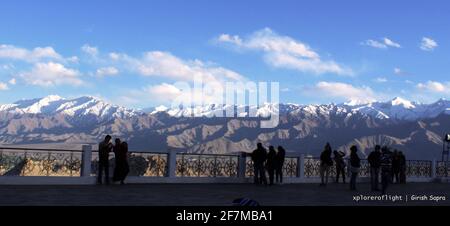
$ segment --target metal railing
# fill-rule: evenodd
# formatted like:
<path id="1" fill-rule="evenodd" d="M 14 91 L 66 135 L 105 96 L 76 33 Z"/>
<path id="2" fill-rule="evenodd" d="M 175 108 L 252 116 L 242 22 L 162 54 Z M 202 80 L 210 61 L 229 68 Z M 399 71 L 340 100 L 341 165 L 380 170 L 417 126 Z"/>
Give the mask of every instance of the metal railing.
<path id="1" fill-rule="evenodd" d="M 176 157 L 176 176 L 181 177 L 238 177 L 238 155 L 225 155 L 199 154 L 179 153 Z"/>
<path id="2" fill-rule="evenodd" d="M 418 178 L 425 177 L 432 177 L 433 169 L 433 161 L 425 160 L 406 160 L 405 173 L 407 177 L 414 177 Z M 316 177 L 320 177 L 320 158 L 316 157 L 305 157 L 304 164 L 304 172 L 305 172 L 304 176 L 307 178 Z M 361 159 L 361 165 L 360 170 L 358 176 L 361 177 L 370 177 L 370 165 L 366 159 Z M 336 175 L 336 167 L 330 167 L 330 176 L 335 177 Z M 349 165 L 348 160 L 346 158 L 347 166 Z M 335 163 L 333 159 L 333 166 L 335 166 Z M 349 171 L 346 168 L 345 172 Z"/>
<path id="3" fill-rule="evenodd" d="M 243 178 L 253 177 L 253 161 L 245 154 L 200 154 L 169 152 L 130 152 L 128 158 L 130 169 L 129 176 L 146 177 L 183 177 L 188 178 L 197 177 L 206 178 L 210 177 Z M 98 151 L 91 151 L 91 146 L 83 146 L 83 150 L 43 149 L 19 148 L 0 147 L 0 177 L 17 176 L 21 177 L 34 176 L 63 177 L 74 177 L 95 176 L 98 169 Z M 295 157 L 291 154 L 286 156 L 283 168 L 283 176 L 290 178 L 316 178 L 320 176 L 320 158 L 308 156 L 300 154 Z M 425 178 L 448 177 L 450 173 L 450 162 L 422 160 L 407 160 L 404 171 L 407 178 Z M 359 177 L 370 177 L 370 167 L 366 159 L 362 159 Z M 112 174 L 115 163 L 114 153 L 110 153 L 110 174 Z M 330 176 L 336 177 L 336 169 L 333 165 L 330 169 Z"/>
<path id="4" fill-rule="evenodd" d="M 73 177 L 80 176 L 81 164 L 81 158 L 82 152 L 78 150 L 63 150 L 41 149 L 13 148 L 0 148 L 0 176 L 66 176 Z"/>

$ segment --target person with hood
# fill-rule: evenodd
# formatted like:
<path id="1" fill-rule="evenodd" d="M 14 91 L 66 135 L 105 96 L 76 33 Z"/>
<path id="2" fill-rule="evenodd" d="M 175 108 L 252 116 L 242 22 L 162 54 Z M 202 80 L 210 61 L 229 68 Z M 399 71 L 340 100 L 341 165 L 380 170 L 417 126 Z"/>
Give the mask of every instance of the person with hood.
<path id="1" fill-rule="evenodd" d="M 320 158 L 320 170 L 321 182 L 320 186 L 326 186 L 328 182 L 328 178 L 330 173 L 330 168 L 332 167 L 333 163 L 331 156 L 332 152 L 331 146 L 328 142 L 325 146 L 324 151 L 321 153 Z"/>
<path id="2" fill-rule="evenodd" d="M 379 180 L 381 155 L 381 149 L 380 145 L 376 145 L 375 148 L 375 150 L 370 153 L 368 157 L 368 161 L 370 166 L 371 189 L 373 191 L 379 191 Z"/>
<path id="3" fill-rule="evenodd" d="M 113 181 L 116 182 L 120 181 L 121 184 L 124 184 L 125 179 L 129 172 L 128 155 L 128 146 L 127 142 L 122 142 L 118 139 L 116 139 L 116 144 L 114 148 L 115 158 L 115 167 L 113 177 Z"/>
<path id="4" fill-rule="evenodd" d="M 276 165 L 276 152 L 273 146 L 269 146 L 269 152 L 267 156 L 266 168 L 268 172 L 269 176 L 269 185 L 273 185 L 274 183 L 274 177 Z"/>
<path id="5" fill-rule="evenodd" d="M 345 184 L 346 183 L 345 178 L 345 170 L 346 164 L 344 160 L 345 153 L 336 150 L 332 153 L 334 153 L 334 161 L 336 165 L 336 183 L 339 183 L 339 178 L 342 173 L 342 175 L 343 183 Z"/>
<path id="6" fill-rule="evenodd" d="M 252 152 L 251 156 L 254 166 L 254 183 L 257 184 L 263 184 L 267 185 L 267 182 L 265 170 L 265 164 L 267 157 L 267 152 L 265 148 L 263 147 L 262 143 L 258 143 L 257 145 L 257 149 L 256 149 Z"/>
<path id="7" fill-rule="evenodd" d="M 350 149 L 351 152 L 350 157 L 350 170 L 351 174 L 350 187 L 351 190 L 356 190 L 356 181 L 358 173 L 359 175 L 360 166 L 361 168 L 360 159 L 357 153 L 357 148 L 354 144 Z"/>
<path id="8" fill-rule="evenodd" d="M 276 157 L 276 168 L 275 172 L 276 176 L 276 182 L 281 184 L 283 181 L 283 169 L 285 158 L 285 154 L 286 154 L 285 150 L 282 146 L 278 146 L 278 151 Z"/>

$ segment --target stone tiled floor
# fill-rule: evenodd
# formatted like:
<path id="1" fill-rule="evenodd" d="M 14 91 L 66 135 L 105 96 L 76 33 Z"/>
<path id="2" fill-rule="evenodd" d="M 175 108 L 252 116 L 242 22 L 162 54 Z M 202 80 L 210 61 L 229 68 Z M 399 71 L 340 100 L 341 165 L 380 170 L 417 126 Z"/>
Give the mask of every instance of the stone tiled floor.
<path id="1" fill-rule="evenodd" d="M 450 183 L 411 183 L 404 185 L 390 185 L 389 194 L 394 195 L 426 195 L 445 196 L 447 200 L 438 202 L 432 201 L 401 201 L 397 202 L 387 201 L 368 201 L 356 203 L 353 199 L 353 195 L 380 195 L 369 191 L 369 184 L 358 184 L 358 191 L 354 192 L 348 190 L 348 185 L 338 184 L 330 184 L 326 187 L 320 187 L 316 184 L 294 184 L 276 185 L 271 187 L 257 186 L 249 184 L 136 184 L 101 186 L 88 185 L 84 186 L 0 186 L 0 205 L 53 205 L 76 206 L 99 205 L 103 206 L 120 205 L 147 206 L 147 205 L 168 206 L 180 205 L 185 206 L 195 205 L 200 206 L 227 206 L 231 204 L 232 200 L 241 197 L 248 197 L 259 201 L 262 206 L 280 206 L 349 205 L 450 205 Z"/>

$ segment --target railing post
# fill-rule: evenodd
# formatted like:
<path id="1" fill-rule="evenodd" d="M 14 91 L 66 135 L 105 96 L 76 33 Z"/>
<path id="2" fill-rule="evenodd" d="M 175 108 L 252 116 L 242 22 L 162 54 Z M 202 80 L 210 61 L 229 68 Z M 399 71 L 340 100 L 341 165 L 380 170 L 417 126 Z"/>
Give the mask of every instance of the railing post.
<path id="1" fill-rule="evenodd" d="M 91 170 L 92 152 L 92 146 L 90 145 L 83 145 L 82 148 L 82 158 L 81 173 L 81 177 L 89 177 L 91 174 Z"/>
<path id="2" fill-rule="evenodd" d="M 176 176 L 176 161 L 177 151 L 173 150 L 169 150 L 168 153 L 168 177 L 173 178 L 177 177 Z"/>
<path id="3" fill-rule="evenodd" d="M 435 179 L 436 177 L 437 159 L 436 161 L 435 157 L 432 162 L 431 168 L 432 166 L 431 173 L 431 178 Z"/>
<path id="4" fill-rule="evenodd" d="M 304 154 L 300 154 L 300 157 L 299 155 L 297 162 L 298 160 L 298 169 L 297 176 L 302 179 L 304 178 L 305 166 L 305 156 Z"/>
<path id="5" fill-rule="evenodd" d="M 243 152 L 242 151 L 238 157 L 238 178 L 245 178 L 246 174 L 246 154 L 248 153 Z"/>

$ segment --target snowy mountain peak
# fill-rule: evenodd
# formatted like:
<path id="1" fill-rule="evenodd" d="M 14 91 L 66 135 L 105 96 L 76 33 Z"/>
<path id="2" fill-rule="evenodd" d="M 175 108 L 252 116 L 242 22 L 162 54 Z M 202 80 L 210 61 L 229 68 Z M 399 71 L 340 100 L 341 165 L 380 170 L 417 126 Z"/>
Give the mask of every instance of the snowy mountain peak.
<path id="1" fill-rule="evenodd" d="M 371 103 L 366 101 L 355 99 L 353 99 L 349 101 L 344 103 L 344 105 L 351 106 L 356 106 L 363 105 Z"/>
<path id="2" fill-rule="evenodd" d="M 41 101 L 49 101 L 49 102 L 61 100 L 65 99 L 57 95 L 50 95 L 48 96 L 47 96 L 41 99 Z"/>
<path id="3" fill-rule="evenodd" d="M 168 110 L 169 110 L 169 108 L 163 105 L 159 105 L 161 106 L 155 107 L 153 111 L 151 111 L 151 114 L 155 114 L 159 112 L 164 112 Z"/>
<path id="4" fill-rule="evenodd" d="M 392 98 L 391 105 L 394 106 L 402 106 L 409 109 L 411 108 L 415 108 L 415 105 L 411 102 L 402 98 L 398 97 L 397 97 L 393 99 Z"/>

